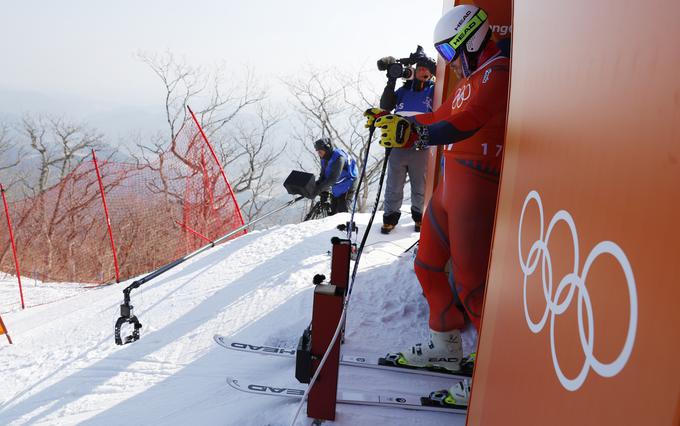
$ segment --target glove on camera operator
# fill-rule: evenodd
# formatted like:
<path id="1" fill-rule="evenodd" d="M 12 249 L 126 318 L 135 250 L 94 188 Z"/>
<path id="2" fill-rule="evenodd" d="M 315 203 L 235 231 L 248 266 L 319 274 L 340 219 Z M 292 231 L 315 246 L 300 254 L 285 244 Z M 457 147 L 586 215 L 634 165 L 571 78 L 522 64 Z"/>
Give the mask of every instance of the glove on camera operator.
<path id="1" fill-rule="evenodd" d="M 346 212 L 350 210 L 350 203 L 352 202 L 358 183 L 358 168 L 355 160 L 351 157 L 343 150 L 339 148 L 334 148 L 329 138 L 323 138 L 314 142 L 314 147 L 321 160 L 321 169 L 319 178 L 316 182 L 315 189 L 310 198 L 312 199 L 321 194 L 323 198 L 324 193 L 330 193 L 330 203 L 331 215 L 341 212 Z"/>
<path id="2" fill-rule="evenodd" d="M 382 58 L 378 61 L 378 69 L 387 71 L 388 80 L 380 100 L 380 109 L 391 111 L 401 116 L 411 116 L 432 111 L 432 105 L 434 90 L 433 76 L 436 69 L 436 62 L 425 54 L 422 47 L 418 46 L 417 50 L 408 57 L 398 60 L 390 56 Z M 392 231 L 397 224 L 401 215 L 400 209 L 403 201 L 403 192 L 407 174 L 410 180 L 411 190 L 411 214 L 415 224 L 415 230 L 419 233 L 422 220 L 427 166 L 430 153 L 426 150 L 403 149 L 391 151 L 388 163 L 384 206 L 383 225 L 380 232 L 387 234 Z M 407 79 L 402 86 L 395 90 L 396 82 L 399 77 Z M 407 67 L 415 65 L 415 69 Z"/>

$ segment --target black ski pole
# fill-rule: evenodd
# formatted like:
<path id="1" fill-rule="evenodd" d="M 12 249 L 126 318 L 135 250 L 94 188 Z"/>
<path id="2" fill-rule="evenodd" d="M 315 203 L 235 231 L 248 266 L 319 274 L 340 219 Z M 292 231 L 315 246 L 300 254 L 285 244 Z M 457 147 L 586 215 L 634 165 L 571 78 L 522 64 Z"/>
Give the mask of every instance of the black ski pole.
<path id="1" fill-rule="evenodd" d="M 418 245 L 419 241 L 419 239 L 418 239 L 410 246 L 405 250 L 404 251 L 403 253 L 407 253 L 408 252 L 412 249 Z"/>
<path id="2" fill-rule="evenodd" d="M 354 221 L 354 217 L 357 207 L 358 200 L 360 195 L 361 186 L 365 178 L 366 170 L 369 157 L 371 143 L 375 129 L 374 125 L 371 125 L 369 129 L 369 133 L 367 145 L 366 150 L 364 157 L 358 185 L 354 196 L 353 205 L 352 211 L 349 223 L 347 225 L 347 239 L 351 240 L 352 234 L 355 228 Z"/>
<path id="3" fill-rule="evenodd" d="M 276 209 L 236 229 L 200 248 L 195 251 L 180 258 L 135 281 L 123 290 L 124 302 L 120 306 L 121 315 L 116 322 L 114 330 L 115 344 L 120 345 L 127 344 L 135 341 L 139 339 L 139 331 L 142 326 L 138 319 L 133 313 L 133 307 L 130 303 L 130 292 L 135 289 L 186 261 L 224 241 L 254 224 L 275 213 L 278 212 L 304 198 L 303 196 L 299 196 Z M 123 339 L 120 334 L 122 324 L 131 324 L 134 328 L 133 332 L 128 336 Z"/>
<path id="4" fill-rule="evenodd" d="M 359 262 L 368 237 L 368 235 L 378 208 L 381 193 L 387 168 L 389 157 L 391 150 L 386 148 L 386 151 L 379 181 L 375 203 L 361 242 L 357 250 L 357 254 L 351 277 L 350 284 L 347 293 L 349 298 L 351 294 L 358 269 Z"/>

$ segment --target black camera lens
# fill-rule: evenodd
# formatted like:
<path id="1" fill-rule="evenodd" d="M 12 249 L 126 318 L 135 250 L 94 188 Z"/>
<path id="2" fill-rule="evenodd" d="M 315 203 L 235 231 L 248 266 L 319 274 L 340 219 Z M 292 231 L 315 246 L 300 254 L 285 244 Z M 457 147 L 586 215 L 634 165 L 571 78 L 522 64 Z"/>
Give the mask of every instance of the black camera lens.
<path id="1" fill-rule="evenodd" d="M 387 71 L 387 74 L 389 78 L 405 78 L 403 76 L 405 72 L 409 68 L 404 68 L 402 64 L 398 63 L 393 63 L 395 64 L 390 65 Z"/>
<path id="2" fill-rule="evenodd" d="M 395 63 L 390 66 L 387 71 L 388 78 L 394 78 L 394 79 L 398 78 L 409 79 L 413 78 L 414 74 L 414 70 L 411 68 L 405 67 L 400 63 Z"/>

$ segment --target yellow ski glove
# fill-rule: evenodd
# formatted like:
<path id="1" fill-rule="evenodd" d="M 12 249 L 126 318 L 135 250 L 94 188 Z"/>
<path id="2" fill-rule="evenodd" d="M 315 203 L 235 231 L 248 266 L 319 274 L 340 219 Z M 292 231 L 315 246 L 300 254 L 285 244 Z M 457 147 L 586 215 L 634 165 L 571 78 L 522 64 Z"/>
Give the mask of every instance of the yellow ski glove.
<path id="1" fill-rule="evenodd" d="M 378 108 L 370 108 L 364 112 L 364 115 L 367 119 L 365 126 L 367 128 L 374 126 L 375 120 L 378 118 L 389 114 L 389 111 Z"/>
<path id="2" fill-rule="evenodd" d="M 389 148 L 407 148 L 413 145 L 418 135 L 412 128 L 411 122 L 404 118 L 398 115 L 390 114 L 377 118 L 374 123 L 376 128 L 381 131 L 379 144 L 384 147 Z"/>

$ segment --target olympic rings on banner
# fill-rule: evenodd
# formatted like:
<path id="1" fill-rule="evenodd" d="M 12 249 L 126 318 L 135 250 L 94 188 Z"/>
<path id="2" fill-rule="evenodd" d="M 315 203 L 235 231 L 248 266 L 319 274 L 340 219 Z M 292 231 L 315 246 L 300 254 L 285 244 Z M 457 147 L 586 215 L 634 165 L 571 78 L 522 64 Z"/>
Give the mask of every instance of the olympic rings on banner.
<path id="1" fill-rule="evenodd" d="M 560 210 L 553 216 L 544 233 L 544 214 L 540 194 L 536 191 L 531 191 L 524 200 L 518 228 L 518 246 L 519 262 L 524 276 L 523 291 L 524 313 L 529 329 L 536 334 L 542 331 L 546 323 L 550 318 L 550 338 L 552 359 L 557 377 L 564 388 L 570 391 L 576 391 L 582 386 L 591 368 L 602 377 L 612 377 L 622 370 L 630 357 L 634 344 L 637 326 L 638 312 L 637 292 L 632 268 L 624 252 L 616 243 L 609 241 L 602 241 L 593 248 L 586 258 L 583 269 L 579 272 L 580 258 L 579 241 L 575 223 L 571 215 L 566 210 Z M 604 253 L 614 257 L 623 271 L 628 288 L 629 308 L 629 318 L 627 336 L 622 349 L 617 358 L 611 363 L 602 363 L 593 353 L 595 334 L 593 309 L 586 284 L 586 280 L 591 267 L 597 258 Z M 584 364 L 576 377 L 568 379 L 561 369 L 555 347 L 555 318 L 563 314 L 570 306 L 576 292 L 579 339 L 585 358 Z M 556 225 L 563 221 L 568 227 L 572 236 L 574 264 L 572 270 L 560 279 L 558 286 L 554 292 L 552 260 L 548 247 L 551 235 Z M 540 319 L 536 323 L 529 315 L 527 304 L 527 280 L 537 271 L 539 260 L 541 264 L 541 278 L 546 307 Z M 533 242 L 526 258 L 522 255 L 522 234 L 526 210 L 532 200 L 538 208 L 540 220 L 540 235 L 538 240 Z M 560 302 L 566 292 L 565 301 Z"/>

